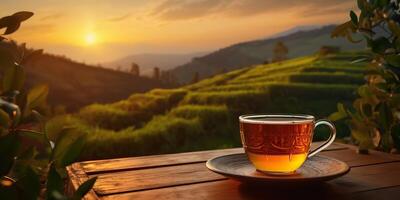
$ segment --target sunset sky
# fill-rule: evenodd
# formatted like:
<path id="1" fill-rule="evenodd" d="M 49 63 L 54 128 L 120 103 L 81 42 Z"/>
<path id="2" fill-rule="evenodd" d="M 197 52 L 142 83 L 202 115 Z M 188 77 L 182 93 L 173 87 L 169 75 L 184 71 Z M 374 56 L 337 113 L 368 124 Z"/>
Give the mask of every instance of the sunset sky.
<path id="1" fill-rule="evenodd" d="M 20 42 L 26 42 L 30 47 L 41 48 L 48 52 L 65 55 L 74 59 L 94 64 L 137 53 L 185 53 L 211 51 L 234 43 L 266 37 L 296 26 L 311 25 L 336 24 L 347 20 L 349 9 L 354 9 L 357 1 L 349 0 L 218 0 L 70 0 L 66 1 L 56 0 L 2 0 L 0 11 L 1 17 L 22 10 L 32 11 L 36 14 L 29 20 L 24 22 L 20 30 L 11 37 Z"/>

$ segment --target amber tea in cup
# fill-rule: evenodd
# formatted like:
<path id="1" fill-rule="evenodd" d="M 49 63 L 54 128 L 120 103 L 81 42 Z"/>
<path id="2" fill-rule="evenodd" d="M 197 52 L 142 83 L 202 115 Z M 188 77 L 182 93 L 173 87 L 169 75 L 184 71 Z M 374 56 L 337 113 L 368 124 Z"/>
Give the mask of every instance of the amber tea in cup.
<path id="1" fill-rule="evenodd" d="M 335 127 L 331 122 L 324 120 L 315 121 L 314 117 L 310 115 L 270 115 L 256 114 L 254 115 L 244 115 L 239 117 L 240 125 L 240 132 L 242 143 L 248 158 L 257 170 L 265 173 L 282 174 L 291 174 L 303 164 L 307 158 L 312 156 L 319 152 L 328 146 L 334 141 L 336 133 Z M 331 130 L 331 137 L 323 144 L 310 153 L 310 146 L 312 142 L 314 128 L 322 124 L 329 126 Z"/>

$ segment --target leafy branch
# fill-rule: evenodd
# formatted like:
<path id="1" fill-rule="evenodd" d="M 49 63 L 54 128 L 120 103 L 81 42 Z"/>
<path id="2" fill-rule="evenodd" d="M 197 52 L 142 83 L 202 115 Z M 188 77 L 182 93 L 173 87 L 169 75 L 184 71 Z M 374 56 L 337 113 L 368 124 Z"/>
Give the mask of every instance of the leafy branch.
<path id="1" fill-rule="evenodd" d="M 362 35 L 371 51 L 369 58 L 370 62 L 365 77 L 366 83 L 360 87 L 357 91 L 359 97 L 354 101 L 352 109 L 346 109 L 342 104 L 338 104 L 338 111 L 330 115 L 330 120 L 346 120 L 350 126 L 352 135 L 361 150 L 373 148 L 389 152 L 395 148 L 400 150 L 400 82 L 399 78 L 400 72 L 400 14 L 399 1 L 379 0 L 358 0 L 357 5 L 361 12 L 357 15 L 354 11 L 350 11 L 350 20 L 347 22 L 338 26 L 332 33 L 332 37 L 345 37 L 352 42 L 362 42 L 353 38 L 354 34 Z"/>
<path id="2" fill-rule="evenodd" d="M 26 48 L 25 44 L 19 45 L 15 42 L 4 37 L 18 30 L 22 22 L 33 16 L 33 12 L 22 11 L 6 17 L 0 18 L 0 29 L 5 29 L 4 33 L 0 35 L 0 71 L 2 79 L 0 83 L 0 199 L 81 199 L 94 185 L 96 178 L 90 179 L 81 185 L 73 195 L 67 197 L 64 193 L 65 180 L 67 175 L 65 168 L 77 159 L 81 152 L 86 140 L 86 134 L 78 134 L 68 127 L 60 127 L 58 133 L 48 132 L 45 128 L 46 117 L 40 113 L 46 114 L 48 110 L 46 101 L 49 90 L 46 85 L 39 85 L 28 91 L 24 88 L 25 76 L 24 64 L 31 58 L 42 53 L 42 50 L 31 50 Z"/>

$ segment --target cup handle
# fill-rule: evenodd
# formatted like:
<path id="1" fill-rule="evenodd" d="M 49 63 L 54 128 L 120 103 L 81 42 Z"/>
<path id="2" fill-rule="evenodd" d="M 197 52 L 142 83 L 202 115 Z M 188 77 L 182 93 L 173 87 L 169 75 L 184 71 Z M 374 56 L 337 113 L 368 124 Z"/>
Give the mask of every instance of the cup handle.
<path id="1" fill-rule="evenodd" d="M 308 157 L 309 158 L 315 155 L 327 147 L 334 142 L 336 135 L 336 129 L 334 125 L 330 121 L 326 120 L 320 120 L 316 121 L 316 122 L 314 126 L 314 130 L 318 125 L 326 125 L 330 128 L 331 132 L 329 139 L 327 140 L 321 145 L 315 149 L 313 151 L 309 152 Z"/>

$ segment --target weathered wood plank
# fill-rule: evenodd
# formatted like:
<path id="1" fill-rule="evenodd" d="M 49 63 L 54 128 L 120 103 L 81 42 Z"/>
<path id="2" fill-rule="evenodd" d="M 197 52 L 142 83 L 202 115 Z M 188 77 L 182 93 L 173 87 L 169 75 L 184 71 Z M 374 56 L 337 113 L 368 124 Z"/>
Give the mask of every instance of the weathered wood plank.
<path id="1" fill-rule="evenodd" d="M 224 179 L 225 178 L 210 171 L 205 167 L 205 162 L 173 166 L 152 168 L 139 170 L 130 170 L 110 173 L 96 174 L 98 178 L 97 182 L 94 187 L 96 192 L 102 195 L 125 192 L 132 191 L 151 189 L 162 187 L 169 187 L 177 185 L 198 183 L 200 182 L 218 180 Z M 376 156 L 372 153 L 371 155 L 362 155 L 358 154 L 352 149 L 329 151 L 321 152 L 321 155 L 325 155 L 342 160 L 347 163 L 351 167 L 382 163 L 394 162 L 396 160 L 388 157 Z M 397 160 L 400 161 L 400 156 Z"/>
<path id="2" fill-rule="evenodd" d="M 369 154 L 366 155 L 381 156 L 387 158 L 398 159 L 400 158 L 400 154 L 393 154 L 380 151 L 374 150 L 369 150 Z M 343 147 L 347 147 L 347 148 L 355 150 L 355 152 L 357 152 L 358 146 L 347 144 L 339 143 L 335 143 L 338 144 Z"/>
<path id="3" fill-rule="evenodd" d="M 357 154 L 355 149 L 348 148 L 350 149 L 331 151 L 326 151 L 319 153 L 322 155 L 331 157 L 345 162 L 351 167 L 376 164 L 396 161 L 400 161 L 400 156 L 392 156 L 392 155 L 375 151 L 370 151 L 370 153 L 366 155 L 364 154 Z"/>
<path id="4" fill-rule="evenodd" d="M 243 152 L 243 148 L 236 148 L 232 149 L 227 149 L 206 151 L 183 153 L 161 155 L 147 156 L 124 158 L 115 159 L 101 160 L 89 161 L 81 162 L 82 167 L 87 174 L 91 174 L 107 172 L 115 171 L 140 169 L 147 168 L 162 166 L 168 166 L 173 165 L 194 163 L 203 162 L 213 157 L 229 154 L 239 153 Z M 340 144 L 334 143 L 325 150 L 329 151 L 349 148 Z M 321 144 L 321 142 L 317 142 L 312 144 L 312 149 Z"/>
<path id="5" fill-rule="evenodd" d="M 203 152 L 171 154 L 150 156 L 133 157 L 127 158 L 105 160 L 89 161 L 81 163 L 85 171 L 89 174 L 95 174 L 107 172 L 126 170 L 134 170 L 139 169 L 156 167 L 163 166 L 167 166 L 203 162 L 209 158 L 226 154 L 240 153 L 243 152 L 243 148 L 235 148 L 233 149 L 219 150 L 215 150 Z"/>
<path id="6" fill-rule="evenodd" d="M 353 194 L 349 196 L 350 199 L 359 200 L 374 200 L 378 199 L 391 200 L 396 200 L 400 199 L 400 186 L 393 186 L 395 187 L 391 187 L 373 190 L 368 191 L 364 192 L 360 192 Z"/>
<path id="7" fill-rule="evenodd" d="M 190 164 L 157 168 L 139 170 L 118 172 L 96 175 L 98 178 L 94 187 L 94 190 L 100 195 L 125 192 L 159 188 L 164 187 L 178 186 L 179 185 L 209 181 L 221 180 L 226 179 L 225 177 L 208 171 L 204 163 L 199 163 L 197 164 Z"/>
<path id="8" fill-rule="evenodd" d="M 180 199 L 230 199 L 234 200 L 239 199 L 325 199 L 343 199 L 350 198 L 352 193 L 375 190 L 382 188 L 400 186 L 400 162 L 394 162 L 367 166 L 355 167 L 345 176 L 329 182 L 307 187 L 277 187 L 269 186 L 267 187 L 246 185 L 232 180 L 227 180 L 187 185 L 176 187 L 171 187 L 154 190 L 147 190 L 101 197 L 104 199 L 119 199 L 123 200 L 132 199 L 139 199 L 143 200 L 152 199 L 161 199 L 165 200 Z"/>
<path id="9" fill-rule="evenodd" d="M 85 172 L 80 164 L 81 163 L 75 163 L 66 168 L 68 175 L 67 191 L 69 195 L 72 195 L 82 183 L 83 184 L 86 180 L 90 179 L 89 178 Z M 93 191 L 95 190 L 91 190 L 85 195 L 84 199 L 87 200 L 93 200 L 98 199 L 98 195 Z"/>

